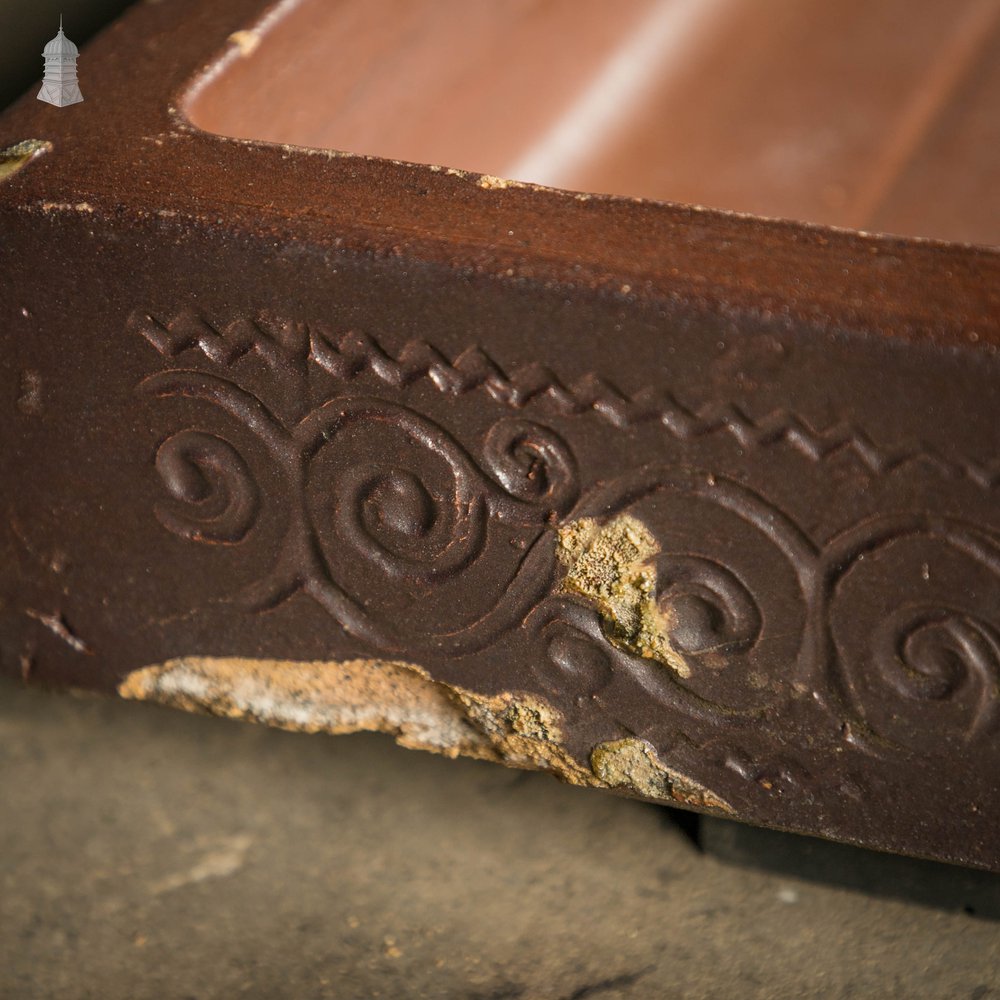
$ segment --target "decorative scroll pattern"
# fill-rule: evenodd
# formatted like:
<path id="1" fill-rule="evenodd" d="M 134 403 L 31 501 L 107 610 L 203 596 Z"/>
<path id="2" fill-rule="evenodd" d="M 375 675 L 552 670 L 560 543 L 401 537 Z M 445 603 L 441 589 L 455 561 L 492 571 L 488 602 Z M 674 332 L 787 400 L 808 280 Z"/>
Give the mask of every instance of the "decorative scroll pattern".
<path id="1" fill-rule="evenodd" d="M 995 735 L 1000 711 L 1000 640 L 996 624 L 1000 594 L 1000 547 L 992 534 L 954 519 L 921 514 L 877 517 L 835 538 L 824 550 L 815 614 L 819 623 L 829 626 L 823 637 L 831 677 L 847 702 L 857 706 L 874 733 L 918 751 L 932 735 L 943 739 L 958 734 L 968 743 Z"/>
<path id="2" fill-rule="evenodd" d="M 243 458 L 228 442 L 214 435 L 186 429 L 163 441 L 157 452 L 155 464 L 165 487 L 176 503 L 157 505 L 155 513 L 164 527 L 182 537 L 197 541 L 235 544 L 243 540 L 257 518 L 259 495 L 257 486 Z"/>
<path id="3" fill-rule="evenodd" d="M 722 475 L 667 464 L 649 465 L 584 489 L 571 446 L 548 425 L 519 417 L 499 418 L 477 441 L 467 441 L 402 403 L 358 394 L 331 397 L 297 419 L 280 419 L 258 396 L 229 377 L 235 362 L 253 352 L 276 370 L 307 360 L 346 381 L 367 371 L 394 388 L 428 378 L 441 392 L 463 393 L 479 387 L 507 406 L 519 407 L 543 393 L 565 414 L 591 410 L 619 426 L 656 419 L 681 439 L 725 429 L 745 446 L 788 443 L 814 460 L 850 448 L 874 471 L 885 472 L 917 459 L 991 487 L 999 473 L 917 452 L 889 453 L 847 426 L 818 433 L 785 413 L 754 422 L 732 406 L 691 413 L 666 393 L 643 392 L 629 399 L 595 376 L 568 387 L 543 366 L 526 366 L 507 376 L 480 350 L 471 348 L 451 363 L 427 344 L 412 341 L 393 359 L 372 340 L 348 333 L 336 345 L 301 324 L 262 326 L 244 319 L 218 331 L 190 313 L 166 325 L 138 315 L 132 325 L 166 357 L 196 348 L 227 376 L 198 369 L 159 372 L 140 384 L 147 395 L 195 400 L 226 416 L 209 430 L 185 428 L 163 440 L 154 462 L 167 494 L 154 513 L 166 529 L 188 541 L 221 545 L 250 544 L 267 493 L 281 497 L 286 527 L 272 566 L 241 595 L 249 607 L 267 609 L 302 591 L 350 634 L 386 652 L 458 657 L 481 651 L 515 633 L 530 638 L 537 682 L 560 697 L 598 705 L 616 687 L 643 691 L 652 723 L 660 706 L 694 720 L 760 724 L 794 698 L 805 697 L 842 725 L 857 748 L 872 755 L 924 751 L 936 740 L 975 744 L 994 737 L 1000 724 L 1000 544 L 991 533 L 950 518 L 908 512 L 872 517 L 820 544 L 762 494 Z M 609 640 L 607 625 L 592 606 L 557 589 L 556 529 L 580 518 L 606 519 L 625 514 L 635 515 L 658 539 L 655 598 L 676 652 L 695 668 L 688 679 Z M 219 426 L 235 427 L 256 443 L 248 455 Z M 738 773 L 754 770 L 738 753 L 726 766 Z M 385 594 L 401 596 L 393 605 L 380 604 Z"/>
<path id="4" fill-rule="evenodd" d="M 565 625 L 573 630 L 575 643 L 598 643 L 614 661 L 613 678 L 626 677 L 639 686 L 653 703 L 675 707 L 685 715 L 707 720 L 720 716 L 759 718 L 777 707 L 786 695 L 760 683 L 776 661 L 794 669 L 786 672 L 805 685 L 812 680 L 808 609 L 813 602 L 819 574 L 819 550 L 799 528 L 760 494 L 725 477 L 679 467 L 650 465 L 628 473 L 585 494 L 572 517 L 604 517 L 626 513 L 636 515 L 661 541 L 662 551 L 655 558 L 658 606 L 670 628 L 671 644 L 693 669 L 691 679 L 682 681 L 655 660 L 637 657 L 608 644 L 599 620 L 590 613 L 570 607 L 570 597 L 553 597 L 537 610 L 541 629 L 565 635 Z"/>
<path id="5" fill-rule="evenodd" d="M 227 379 L 203 372 L 178 371 L 155 374 L 142 382 L 141 390 L 159 397 L 186 397 L 212 403 L 253 433 L 283 477 L 281 497 L 289 503 L 289 523 L 280 555 L 268 574 L 244 594 L 245 601 L 260 609 L 274 606 L 301 589 L 312 597 L 348 632 L 385 650 L 429 648 L 454 655 L 481 649 L 543 595 L 550 585 L 554 564 L 551 546 L 538 545 L 544 524 L 567 513 L 578 493 L 575 465 L 566 445 L 549 429 L 523 421 L 499 422 L 488 433 L 481 466 L 448 432 L 405 406 L 361 396 L 339 397 L 325 402 L 292 427 L 285 427 L 256 396 Z M 342 564 L 361 563 L 365 575 L 377 570 L 385 579 L 413 585 L 442 584 L 466 572 L 483 554 L 491 521 L 523 529 L 533 544 L 513 568 L 497 604 L 468 626 L 443 635 L 374 616 L 341 579 Z M 247 462 L 227 442 L 202 432 L 182 431 L 161 444 L 156 467 L 173 497 L 189 501 L 193 512 L 188 520 L 170 506 L 156 511 L 162 524 L 184 538 L 207 542 L 231 542 L 243 537 L 253 522 L 257 489 L 250 483 Z M 334 477 L 323 476 L 325 453 L 359 428 L 364 436 L 359 459 L 336 461 Z M 381 463 L 373 431 L 403 439 L 415 453 L 410 457 L 396 445 L 392 464 Z"/>

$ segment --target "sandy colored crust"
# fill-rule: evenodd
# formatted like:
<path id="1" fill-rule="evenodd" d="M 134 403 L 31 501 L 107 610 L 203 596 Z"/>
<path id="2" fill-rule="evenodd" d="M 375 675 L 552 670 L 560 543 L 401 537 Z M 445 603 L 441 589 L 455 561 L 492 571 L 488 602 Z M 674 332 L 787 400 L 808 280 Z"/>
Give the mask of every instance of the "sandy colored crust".
<path id="1" fill-rule="evenodd" d="M 668 623 L 656 603 L 657 577 L 652 560 L 660 551 L 660 546 L 647 527 L 636 518 L 626 514 L 602 524 L 591 518 L 583 518 L 569 523 L 560 529 L 557 553 L 567 571 L 561 585 L 563 590 L 583 596 L 594 604 L 604 620 L 611 640 L 632 653 L 658 661 L 683 677 L 690 676 L 691 668 L 669 642 Z"/>
<path id="2" fill-rule="evenodd" d="M 294 731 L 340 733 L 371 731 L 391 733 L 402 746 L 427 750 L 453 757 L 460 755 L 489 760 L 516 767 L 549 771 L 572 785 L 625 789 L 642 797 L 731 811 L 719 797 L 660 763 L 652 747 L 636 739 L 599 744 L 592 752 L 590 769 L 578 763 L 565 748 L 561 715 L 543 699 L 513 691 L 490 697 L 434 681 L 417 665 L 385 660 L 315 661 L 305 662 L 223 657 L 182 657 L 131 672 L 117 688 L 122 697 L 158 702 L 187 710 L 255 721 Z"/>

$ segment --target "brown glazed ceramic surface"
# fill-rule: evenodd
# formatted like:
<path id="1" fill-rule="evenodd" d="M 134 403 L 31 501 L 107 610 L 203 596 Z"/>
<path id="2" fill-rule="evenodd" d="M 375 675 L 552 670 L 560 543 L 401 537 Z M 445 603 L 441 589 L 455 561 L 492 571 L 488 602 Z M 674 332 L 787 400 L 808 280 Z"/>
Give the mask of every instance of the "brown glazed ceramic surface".
<path id="1" fill-rule="evenodd" d="M 310 729 L 385 728 L 411 744 L 548 768 L 568 779 L 878 848 L 1000 870 L 1000 727 L 999 256 L 992 249 L 846 232 L 673 205 L 549 190 L 455 170 L 257 141 L 199 129 L 229 113 L 223 76 L 266 65 L 269 40 L 258 0 L 139 4 L 80 56 L 84 104 L 58 110 L 26 97 L 0 118 L 0 146 L 39 141 L 8 156 L 0 190 L 3 442 L 0 451 L 0 666 L 27 681 L 99 689 Z"/>
<path id="2" fill-rule="evenodd" d="M 978 243 L 1000 244 L 1000 3 L 995 0 L 840 0 L 618 0 L 496 0 L 492 2 L 385 0 L 302 0 L 268 26 L 265 42 L 235 61 L 190 103 L 191 119 L 206 130 L 244 138 L 339 149 L 455 167 L 577 190 L 655 198 L 854 228 Z"/>

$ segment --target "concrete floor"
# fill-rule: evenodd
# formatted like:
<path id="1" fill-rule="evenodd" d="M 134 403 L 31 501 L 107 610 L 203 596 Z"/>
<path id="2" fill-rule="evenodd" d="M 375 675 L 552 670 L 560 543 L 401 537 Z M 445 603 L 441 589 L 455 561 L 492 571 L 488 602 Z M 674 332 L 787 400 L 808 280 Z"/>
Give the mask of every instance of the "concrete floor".
<path id="1" fill-rule="evenodd" d="M 14 998 L 408 998 L 599 998 L 1000 997 L 1000 901 L 998 878 L 893 860 L 717 822 L 703 828 L 710 852 L 701 852 L 672 812 L 496 767 L 400 750 L 385 738 L 304 736 L 134 704 L 32 691 L 4 682 L 0 692 L 0 996 Z"/>

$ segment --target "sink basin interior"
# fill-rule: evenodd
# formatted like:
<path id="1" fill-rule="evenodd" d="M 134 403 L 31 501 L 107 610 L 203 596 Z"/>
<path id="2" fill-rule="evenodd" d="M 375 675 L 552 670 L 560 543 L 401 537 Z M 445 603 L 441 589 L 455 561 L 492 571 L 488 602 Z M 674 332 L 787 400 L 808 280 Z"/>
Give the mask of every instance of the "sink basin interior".
<path id="1" fill-rule="evenodd" d="M 191 90 L 184 112 L 201 129 L 225 135 L 431 163 L 575 190 L 659 199 L 868 230 L 990 244 L 1000 242 L 1000 0 L 690 0 L 300 0 L 281 4 L 231 43 L 230 56 Z"/>

